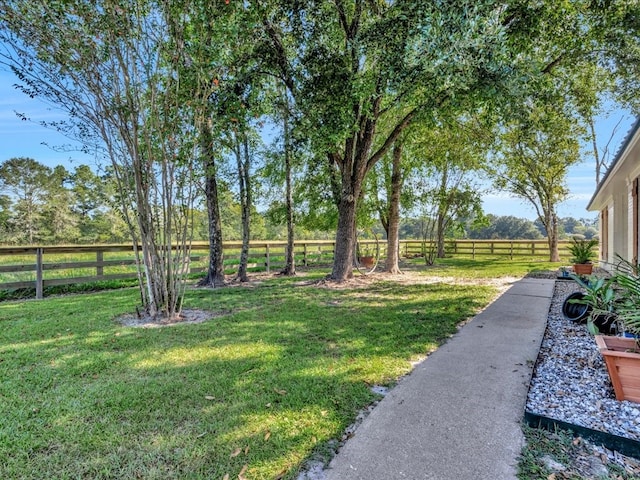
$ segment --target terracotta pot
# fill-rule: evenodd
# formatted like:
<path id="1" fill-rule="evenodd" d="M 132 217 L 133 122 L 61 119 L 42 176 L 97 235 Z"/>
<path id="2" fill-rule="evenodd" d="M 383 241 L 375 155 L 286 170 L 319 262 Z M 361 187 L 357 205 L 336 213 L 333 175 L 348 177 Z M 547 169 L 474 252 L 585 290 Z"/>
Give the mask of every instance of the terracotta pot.
<path id="1" fill-rule="evenodd" d="M 595 338 L 597 346 L 605 361 L 610 378 L 612 382 L 617 400 L 625 400 L 640 403 L 640 353 L 636 340 L 632 338 L 628 338 L 612 336 L 596 335 Z"/>
<path id="2" fill-rule="evenodd" d="M 359 259 L 359 263 L 364 267 L 368 269 L 372 268 L 375 263 L 375 257 L 373 256 L 360 256 Z"/>
<path id="3" fill-rule="evenodd" d="M 573 267 L 574 273 L 577 275 L 591 275 L 593 268 L 593 264 L 588 263 L 590 264 L 574 264 Z"/>

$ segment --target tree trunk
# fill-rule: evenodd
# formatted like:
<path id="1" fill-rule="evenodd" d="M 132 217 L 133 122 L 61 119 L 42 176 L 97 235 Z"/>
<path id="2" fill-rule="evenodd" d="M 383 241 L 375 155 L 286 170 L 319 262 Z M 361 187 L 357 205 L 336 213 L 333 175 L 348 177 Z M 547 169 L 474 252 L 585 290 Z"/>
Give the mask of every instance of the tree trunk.
<path id="1" fill-rule="evenodd" d="M 547 239 L 550 253 L 549 260 L 551 262 L 560 262 L 560 259 L 558 243 L 558 232 L 557 217 L 555 213 L 551 213 L 546 215 L 543 221 L 545 227 L 547 231 Z"/>
<path id="2" fill-rule="evenodd" d="M 296 274 L 295 263 L 295 250 L 294 221 L 293 202 L 292 183 L 291 160 L 291 150 L 288 119 L 288 104 L 284 112 L 284 152 L 285 160 L 286 204 L 287 228 L 287 239 L 286 262 L 285 266 L 281 273 L 284 275 L 292 276 Z M 285 91 L 285 102 L 287 100 Z"/>
<path id="3" fill-rule="evenodd" d="M 440 259 L 445 257 L 445 213 L 441 211 L 438 211 L 437 216 L 437 230 L 436 234 L 437 238 L 437 250 L 436 257 Z"/>
<path id="4" fill-rule="evenodd" d="M 205 182 L 205 193 L 207 205 L 209 245 L 209 263 L 206 277 L 201 280 L 197 285 L 201 286 L 219 287 L 225 285 L 222 240 L 223 242 L 218 194 L 217 177 L 215 158 L 213 147 L 211 129 L 209 124 L 205 124 L 201 131 L 201 146 L 203 155 Z"/>
<path id="5" fill-rule="evenodd" d="M 366 122 L 362 132 L 349 138 L 345 143 L 345 157 L 335 162 L 340 166 L 341 190 L 340 200 L 338 204 L 338 224 L 335 243 L 333 268 L 330 279 L 340 282 L 345 281 L 353 277 L 353 270 L 357 228 L 356 223 L 357 204 L 362 192 L 362 187 L 367 171 L 367 165 L 369 158 L 369 154 L 375 131 L 375 123 L 370 120 Z M 339 158 L 338 154 L 333 158 Z"/>
<path id="6" fill-rule="evenodd" d="M 422 248 L 422 253 L 424 257 L 426 266 L 430 266 L 434 265 L 437 251 L 434 245 L 434 233 L 435 229 L 434 224 L 435 222 L 432 216 L 425 215 L 421 224 Z"/>
<path id="7" fill-rule="evenodd" d="M 387 253 L 385 269 L 388 273 L 394 274 L 398 274 L 402 273 L 399 267 L 399 240 L 400 198 L 402 183 L 401 163 L 402 153 L 402 143 L 395 142 L 393 153 L 392 171 L 391 180 L 391 192 L 388 215 L 387 234 Z"/>
<path id="8" fill-rule="evenodd" d="M 339 214 L 334 253 L 333 269 L 330 278 L 339 282 L 347 280 L 353 277 L 353 270 L 356 228 L 356 196 L 346 194 L 342 198 L 339 205 Z"/>
<path id="9" fill-rule="evenodd" d="M 601 173 L 601 169 L 602 165 L 598 148 L 594 122 L 593 117 L 589 116 L 588 121 L 588 125 L 590 130 L 590 134 L 592 145 L 592 150 L 594 155 L 595 163 L 595 176 L 596 188 L 599 186 Z"/>
<path id="10" fill-rule="evenodd" d="M 449 176 L 449 171 L 448 166 L 445 165 L 442 171 L 442 175 L 438 199 L 437 220 L 436 218 L 437 226 L 436 234 L 437 242 L 437 250 L 436 257 L 440 259 L 445 257 L 445 230 L 447 203 L 448 205 L 447 196 L 447 187 Z"/>
<path id="11" fill-rule="evenodd" d="M 375 153 L 371 154 L 371 150 L 376 132 L 376 123 L 379 119 L 382 96 L 375 95 L 371 101 L 371 113 L 357 115 L 361 129 L 345 141 L 343 155 L 336 153 L 330 155 L 336 165 L 340 167 L 341 192 L 338 204 L 338 226 L 336 234 L 336 239 L 333 268 L 330 278 L 338 282 L 347 280 L 353 276 L 353 261 L 356 232 L 356 216 L 357 202 L 362 191 L 362 185 L 367 172 L 391 147 L 403 131 L 411 122 L 417 110 L 411 110 L 395 127 Z M 353 111 L 360 111 L 360 106 L 356 105 Z"/>
<path id="12" fill-rule="evenodd" d="M 248 139 L 246 133 L 242 134 L 242 146 L 236 134 L 236 154 L 238 166 L 240 199 L 242 223 L 242 245 L 237 277 L 240 282 L 249 282 L 247 270 L 250 234 L 250 212 L 251 202 L 249 169 L 249 156 Z"/>

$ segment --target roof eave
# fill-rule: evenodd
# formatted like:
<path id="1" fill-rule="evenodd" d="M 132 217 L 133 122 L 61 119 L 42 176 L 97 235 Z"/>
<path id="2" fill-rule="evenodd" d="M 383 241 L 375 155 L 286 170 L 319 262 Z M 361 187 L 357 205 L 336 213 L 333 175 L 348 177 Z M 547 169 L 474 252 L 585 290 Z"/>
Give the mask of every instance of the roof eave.
<path id="1" fill-rule="evenodd" d="M 623 157 L 629 145 L 640 129 L 640 117 L 637 117 L 632 127 L 627 134 L 620 147 L 611 165 L 608 169 L 605 175 L 597 187 L 586 208 L 587 211 L 591 211 L 595 210 L 594 205 L 599 194 L 608 182 L 613 173 L 617 168 L 618 164 Z"/>

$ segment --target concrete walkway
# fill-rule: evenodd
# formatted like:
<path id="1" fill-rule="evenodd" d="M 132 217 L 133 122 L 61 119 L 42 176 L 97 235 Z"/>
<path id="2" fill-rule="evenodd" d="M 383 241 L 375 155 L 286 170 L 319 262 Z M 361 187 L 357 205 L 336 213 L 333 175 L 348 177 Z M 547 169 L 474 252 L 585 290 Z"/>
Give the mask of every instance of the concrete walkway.
<path id="1" fill-rule="evenodd" d="M 520 425 L 524 410 L 529 381 L 544 332 L 555 280 L 535 279 L 522 279 L 468 323 L 444 345 L 420 364 L 389 393 L 364 421 L 333 460 L 325 472 L 325 480 L 369 480 L 422 479 L 455 480 L 515 479 L 518 457 L 524 441 Z"/>

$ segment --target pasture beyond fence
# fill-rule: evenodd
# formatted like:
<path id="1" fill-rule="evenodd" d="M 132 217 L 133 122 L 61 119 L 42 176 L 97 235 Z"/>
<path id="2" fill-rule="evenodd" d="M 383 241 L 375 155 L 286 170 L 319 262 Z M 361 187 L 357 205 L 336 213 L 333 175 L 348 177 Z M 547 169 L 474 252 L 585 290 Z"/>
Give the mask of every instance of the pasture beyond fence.
<path id="1" fill-rule="evenodd" d="M 136 278 L 134 250 L 130 244 L 116 245 L 0 247 L 0 290 L 35 289 L 36 298 L 42 298 L 45 287 Z M 448 256 L 487 257 L 548 257 L 549 253 L 546 241 L 506 240 L 451 240 L 446 242 L 445 252 Z M 286 259 L 286 242 L 251 242 L 249 254 L 249 271 L 278 271 L 284 267 Z M 335 243 L 331 241 L 297 241 L 295 245 L 295 260 L 298 267 L 329 267 L 332 263 Z M 209 247 L 207 243 L 194 243 L 191 247 L 188 262 L 189 273 L 197 274 L 207 271 Z M 237 242 L 225 242 L 223 246 L 225 271 L 232 274 L 239 263 L 241 244 Z M 425 245 L 421 240 L 400 240 L 400 256 L 407 258 L 419 257 L 430 244 Z M 368 250 L 374 253 L 378 250 L 380 258 L 386 257 L 386 243 L 366 240 L 359 242 L 360 251 Z M 568 259 L 567 242 L 560 242 L 560 254 L 562 259 Z"/>

